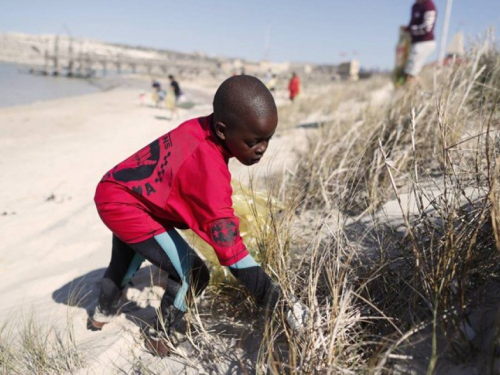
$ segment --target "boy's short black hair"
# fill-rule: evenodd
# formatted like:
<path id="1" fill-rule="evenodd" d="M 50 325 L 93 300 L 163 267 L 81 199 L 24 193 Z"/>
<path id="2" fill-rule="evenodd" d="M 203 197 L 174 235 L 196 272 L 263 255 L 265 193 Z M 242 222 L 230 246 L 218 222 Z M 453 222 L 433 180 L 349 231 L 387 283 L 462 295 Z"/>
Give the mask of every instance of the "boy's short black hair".
<path id="1" fill-rule="evenodd" d="M 261 118 L 277 114 L 277 110 L 274 98 L 271 93 L 267 88 L 260 80 L 253 76 L 247 75 L 240 75 L 231 77 L 224 81 L 217 90 L 213 101 L 214 115 L 216 121 L 220 121 L 228 125 L 237 125 L 242 116 L 254 116 Z"/>

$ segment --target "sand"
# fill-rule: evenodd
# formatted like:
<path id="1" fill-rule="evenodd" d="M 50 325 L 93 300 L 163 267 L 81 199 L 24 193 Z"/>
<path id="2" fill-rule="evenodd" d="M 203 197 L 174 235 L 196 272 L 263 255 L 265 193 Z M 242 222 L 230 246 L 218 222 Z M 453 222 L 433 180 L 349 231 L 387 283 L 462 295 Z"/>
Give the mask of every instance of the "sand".
<path id="1" fill-rule="evenodd" d="M 13 321 L 20 327 L 32 312 L 39 321 L 65 330 L 67 316 L 72 315 L 77 342 L 93 349 L 84 373 L 109 373 L 111 368 L 130 368 L 132 350 L 139 356 L 149 356 L 135 341 L 139 336 L 139 328 L 123 314 L 101 332 L 93 332 L 86 329 L 87 315 L 95 305 L 97 285 L 110 259 L 111 234 L 98 217 L 93 201 L 96 184 L 107 170 L 157 137 L 172 129 L 185 120 L 211 114 L 211 102 L 215 87 L 186 83 L 182 86 L 189 98 L 198 104 L 189 110 L 180 109 L 178 118 L 171 121 L 169 111 L 152 107 L 147 93 L 146 105 L 140 105 L 138 89 L 117 89 L 107 92 L 43 102 L 0 110 L 0 147 L 1 151 L 0 172 L 3 182 L 0 197 L 0 273 L 2 277 L 0 288 L 0 324 Z M 263 176 L 278 172 L 294 164 L 293 144 L 302 135 L 277 133 L 266 156 L 266 161 L 254 167 L 247 168 L 233 160 L 229 166 L 235 178 L 247 183 L 250 175 Z M 161 288 L 149 288 L 147 271 L 139 281 L 140 288 L 131 288 L 126 296 L 138 306 L 144 308 L 157 306 Z M 181 369 L 185 366 L 174 361 L 172 369 Z M 68 302 L 72 294 L 79 301 Z M 153 308 L 145 313 L 151 315 Z"/>

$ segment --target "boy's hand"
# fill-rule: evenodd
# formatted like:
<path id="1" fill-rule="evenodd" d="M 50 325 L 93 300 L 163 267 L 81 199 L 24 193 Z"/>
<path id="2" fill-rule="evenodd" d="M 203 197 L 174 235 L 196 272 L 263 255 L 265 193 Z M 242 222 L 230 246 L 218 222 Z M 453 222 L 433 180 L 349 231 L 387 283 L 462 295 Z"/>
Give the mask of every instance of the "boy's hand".
<path id="1" fill-rule="evenodd" d="M 310 313 L 307 307 L 299 301 L 295 299 L 290 305 L 286 307 L 285 312 L 285 318 L 292 331 L 296 332 L 300 332 L 304 330 L 308 322 Z"/>

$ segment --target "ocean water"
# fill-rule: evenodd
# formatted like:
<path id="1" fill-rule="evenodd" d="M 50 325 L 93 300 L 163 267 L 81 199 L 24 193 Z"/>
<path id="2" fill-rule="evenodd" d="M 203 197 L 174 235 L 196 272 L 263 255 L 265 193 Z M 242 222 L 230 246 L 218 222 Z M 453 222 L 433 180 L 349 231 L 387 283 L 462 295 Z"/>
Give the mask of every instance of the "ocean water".
<path id="1" fill-rule="evenodd" d="M 0 63 L 0 108 L 33 103 L 39 101 L 75 96 L 100 91 L 105 88 L 99 86 L 96 82 L 83 79 L 33 75 L 28 73 L 28 68 L 12 63 Z"/>

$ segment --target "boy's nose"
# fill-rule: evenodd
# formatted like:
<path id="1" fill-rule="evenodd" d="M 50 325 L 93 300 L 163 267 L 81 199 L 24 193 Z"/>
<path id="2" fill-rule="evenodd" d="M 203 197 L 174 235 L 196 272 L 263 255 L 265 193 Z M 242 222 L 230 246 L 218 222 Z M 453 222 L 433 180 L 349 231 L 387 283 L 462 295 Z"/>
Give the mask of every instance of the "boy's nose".
<path id="1" fill-rule="evenodd" d="M 268 146 L 268 142 L 267 141 L 265 142 L 260 143 L 258 148 L 256 149 L 256 153 L 260 155 L 263 155 L 266 151 Z"/>

